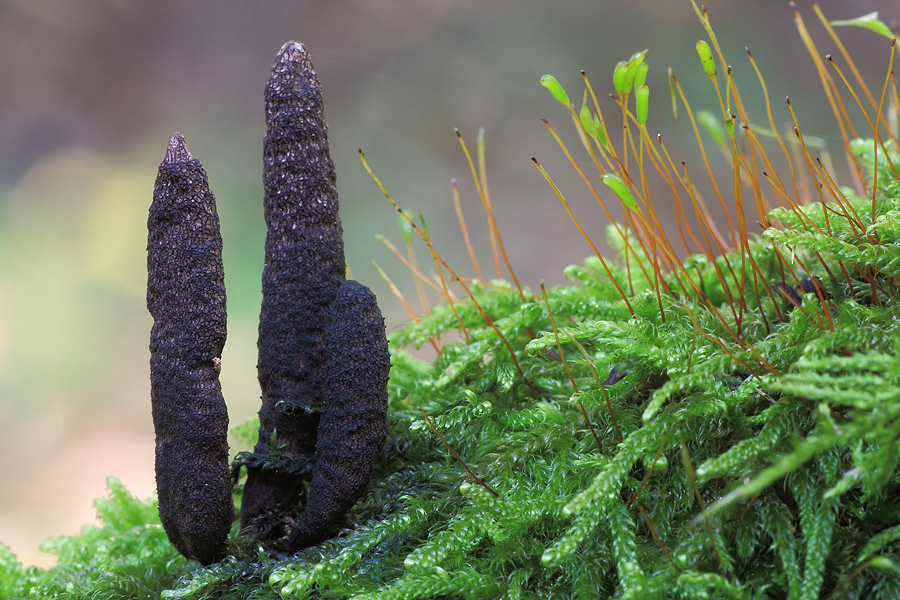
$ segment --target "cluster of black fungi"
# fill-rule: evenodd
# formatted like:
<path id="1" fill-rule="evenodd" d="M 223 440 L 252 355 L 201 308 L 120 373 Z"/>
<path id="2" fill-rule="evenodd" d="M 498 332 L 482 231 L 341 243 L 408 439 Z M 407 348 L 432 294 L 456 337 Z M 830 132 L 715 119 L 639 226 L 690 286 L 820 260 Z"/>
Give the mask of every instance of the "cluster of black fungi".
<path id="1" fill-rule="evenodd" d="M 267 227 L 258 346 L 258 376 L 262 393 L 259 438 L 253 451 L 237 459 L 248 471 L 241 501 L 241 527 L 271 549 L 292 552 L 327 540 L 365 490 L 386 437 L 387 383 L 390 363 L 383 318 L 371 291 L 356 281 L 347 280 L 333 164 L 329 154 L 321 88 L 304 46 L 290 41 L 279 52 L 265 91 L 267 129 L 264 141 L 264 210 Z M 182 134 L 174 133 L 159 169 L 148 219 L 148 308 L 154 320 L 150 342 L 152 416 L 156 434 L 156 473 L 160 518 L 170 540 L 182 554 L 208 565 L 226 556 L 226 540 L 236 513 L 232 499 L 233 469 L 228 462 L 228 417 L 218 376 L 226 333 L 226 309 L 221 237 L 215 202 L 203 167 L 187 150 Z"/>

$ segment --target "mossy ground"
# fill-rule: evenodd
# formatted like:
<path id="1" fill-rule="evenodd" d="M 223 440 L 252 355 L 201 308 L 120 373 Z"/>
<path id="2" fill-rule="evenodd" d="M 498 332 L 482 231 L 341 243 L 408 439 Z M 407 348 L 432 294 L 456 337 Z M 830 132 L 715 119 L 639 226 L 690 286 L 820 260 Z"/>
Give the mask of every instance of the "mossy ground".
<path id="1" fill-rule="evenodd" d="M 352 511 L 340 536 L 292 556 L 268 556 L 232 530 L 231 557 L 206 569 L 184 559 L 171 547 L 159 523 L 155 500 L 139 501 L 112 479 L 108 498 L 97 501 L 100 525 L 46 543 L 60 561 L 52 570 L 25 569 L 0 546 L 0 598 L 364 598 L 368 599 L 473 598 L 900 598 L 900 357 L 897 352 L 900 293 L 900 185 L 893 167 L 899 156 L 880 151 L 876 170 L 872 141 L 855 143 L 851 152 L 873 197 L 839 189 L 834 203 L 774 208 L 762 239 L 742 236 L 741 250 L 716 257 L 692 254 L 677 268 L 649 250 L 655 229 L 609 227 L 606 236 L 621 256 L 604 266 L 596 256 L 566 270 L 569 283 L 537 294 L 500 281 L 469 284 L 474 299 L 444 305 L 392 335 L 389 438 L 368 493 Z M 428 364 L 405 350 L 452 334 L 465 341 L 440 343 L 440 356 Z M 247 448 L 255 437 L 253 423 L 234 430 Z M 451 446 L 484 485 L 478 484 L 449 452 Z"/>

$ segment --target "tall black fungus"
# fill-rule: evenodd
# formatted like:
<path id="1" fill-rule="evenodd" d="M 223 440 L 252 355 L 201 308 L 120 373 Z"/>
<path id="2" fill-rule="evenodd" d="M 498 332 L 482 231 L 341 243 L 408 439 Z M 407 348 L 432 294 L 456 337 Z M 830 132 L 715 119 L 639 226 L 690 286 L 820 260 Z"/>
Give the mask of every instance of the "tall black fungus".
<path id="1" fill-rule="evenodd" d="M 345 278 L 345 264 L 334 169 L 329 153 L 320 85 L 304 46 L 296 42 L 287 42 L 278 53 L 265 93 L 267 130 L 264 142 L 264 205 L 267 230 L 263 276 L 263 293 L 258 342 L 258 375 L 262 393 L 259 439 L 254 451 L 259 456 L 272 455 L 273 433 L 280 447 L 277 452 L 292 459 L 294 470 L 276 470 L 250 465 L 242 501 L 242 527 L 250 526 L 264 513 L 282 513 L 295 507 L 301 496 L 302 482 L 314 455 L 322 393 L 320 382 L 324 356 L 321 348 L 328 309 Z"/>
<path id="2" fill-rule="evenodd" d="M 226 336 L 226 307 L 219 224 L 214 198 L 201 164 L 189 154 L 181 134 L 174 133 L 157 176 L 148 221 L 148 275 L 147 306 L 154 320 L 150 343 L 152 417 L 156 433 L 156 473 L 160 518 L 170 540 L 181 553 L 208 565 L 225 555 L 225 541 L 234 517 L 227 447 L 228 417 L 218 377 L 218 367 Z"/>
<path id="3" fill-rule="evenodd" d="M 323 379 L 324 405 L 318 430 L 315 472 L 309 488 L 309 498 L 299 522 L 288 543 L 288 550 L 292 552 L 328 539 L 344 515 L 363 494 L 371 477 L 374 461 L 384 444 L 386 436 L 387 385 L 390 368 L 390 359 L 383 318 L 373 293 L 363 285 L 351 280 L 343 284 L 330 308 L 326 324 L 324 350 L 326 361 Z"/>

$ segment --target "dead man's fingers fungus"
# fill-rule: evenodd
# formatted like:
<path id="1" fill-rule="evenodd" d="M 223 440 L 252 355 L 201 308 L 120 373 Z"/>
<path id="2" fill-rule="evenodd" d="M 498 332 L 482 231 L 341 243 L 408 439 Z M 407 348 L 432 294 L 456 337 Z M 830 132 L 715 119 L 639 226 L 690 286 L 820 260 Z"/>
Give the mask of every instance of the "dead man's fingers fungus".
<path id="1" fill-rule="evenodd" d="M 279 51 L 265 92 L 267 130 L 264 142 L 264 211 L 267 227 L 258 346 L 258 376 L 262 393 L 259 438 L 253 453 L 238 457 L 235 466 L 248 466 L 241 508 L 241 528 L 255 528 L 266 546 L 286 536 L 285 523 L 293 523 L 301 502 L 305 505 L 286 547 L 292 552 L 327 539 L 365 490 L 386 437 L 387 384 L 390 362 L 383 319 L 371 290 L 354 281 L 345 281 L 345 264 L 334 167 L 329 154 L 321 88 L 305 48 L 291 41 Z M 221 239 L 214 199 L 201 164 L 188 153 L 180 134 L 174 134 L 159 172 L 148 222 L 148 306 L 154 319 L 151 341 L 151 381 L 154 423 L 157 431 L 157 476 L 161 520 L 170 539 L 179 551 L 207 565 L 224 556 L 226 538 L 234 518 L 226 436 L 228 420 L 218 378 L 218 366 L 225 340 L 226 321 Z M 311 475 L 308 499 L 302 496 Z"/>
<path id="2" fill-rule="evenodd" d="M 174 133 L 157 176 L 148 221 L 148 273 L 147 306 L 153 318 L 150 347 L 152 417 L 156 434 L 156 473 L 160 518 L 170 540 L 181 553 L 208 565 L 225 555 L 225 541 L 234 517 L 227 445 L 228 418 L 218 376 L 221 356 L 226 337 L 226 311 L 221 239 L 215 200 L 209 188 L 204 168 L 189 154 L 181 134 Z"/>
<path id="3" fill-rule="evenodd" d="M 278 53 L 265 93 L 267 130 L 264 142 L 264 207 L 267 230 L 263 276 L 263 293 L 258 342 L 258 375 L 262 393 L 259 439 L 254 452 L 263 457 L 272 453 L 273 433 L 280 447 L 277 452 L 286 454 L 301 466 L 310 464 L 314 455 L 322 394 L 320 379 L 325 358 L 321 350 L 327 312 L 345 278 L 345 264 L 334 166 L 329 154 L 321 88 L 305 47 L 296 42 L 287 42 Z M 241 526 L 252 526 L 259 516 L 293 509 L 301 498 L 302 482 L 308 471 L 295 472 L 248 466 L 248 478 L 243 492 Z"/>
<path id="4" fill-rule="evenodd" d="M 323 350 L 326 358 L 323 380 L 323 410 L 318 429 L 315 472 L 309 488 L 309 497 L 298 525 L 288 542 L 288 550 L 293 552 L 328 539 L 343 516 L 364 493 L 386 437 L 387 384 L 390 367 L 390 359 L 383 318 L 373 293 L 366 287 L 350 279 L 342 285 L 328 313 Z"/>

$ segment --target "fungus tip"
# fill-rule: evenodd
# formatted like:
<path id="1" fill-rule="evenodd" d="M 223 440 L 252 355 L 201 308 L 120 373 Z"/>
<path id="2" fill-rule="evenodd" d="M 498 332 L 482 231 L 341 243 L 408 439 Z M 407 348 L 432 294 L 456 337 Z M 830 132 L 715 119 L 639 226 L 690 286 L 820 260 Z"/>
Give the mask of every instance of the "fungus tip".
<path id="1" fill-rule="evenodd" d="M 303 44 L 297 41 L 292 40 L 284 43 L 277 55 L 277 61 L 287 60 L 285 62 L 291 62 L 296 59 L 296 55 L 306 56 L 308 53 Z"/>
<path id="2" fill-rule="evenodd" d="M 192 160 L 193 158 L 186 146 L 184 138 L 182 134 L 178 132 L 174 132 L 170 138 L 164 160 L 164 164 L 173 164 Z"/>

